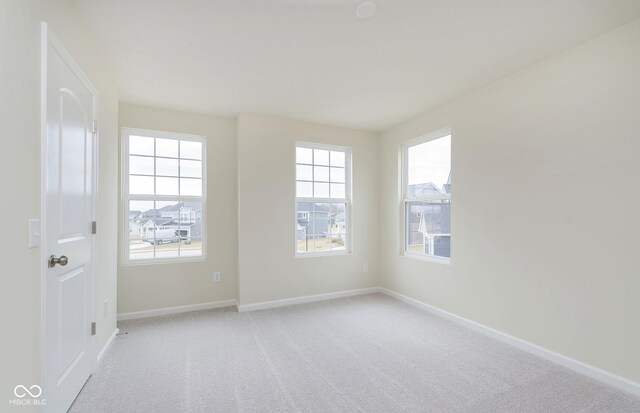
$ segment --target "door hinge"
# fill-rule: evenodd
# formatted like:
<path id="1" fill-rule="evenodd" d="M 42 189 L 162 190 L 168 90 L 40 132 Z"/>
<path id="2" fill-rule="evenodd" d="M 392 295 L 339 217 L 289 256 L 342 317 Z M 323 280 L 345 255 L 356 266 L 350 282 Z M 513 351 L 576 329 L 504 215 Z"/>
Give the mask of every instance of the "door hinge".
<path id="1" fill-rule="evenodd" d="M 98 128 L 98 122 L 97 120 L 93 120 L 91 126 L 91 130 L 92 134 L 97 134 Z"/>
<path id="2" fill-rule="evenodd" d="M 92 322 L 91 325 L 91 336 L 96 335 L 96 322 Z"/>
<path id="3" fill-rule="evenodd" d="M 96 221 L 92 221 L 92 225 L 91 230 L 92 232 L 90 233 L 95 234 L 97 233 L 97 223 Z"/>

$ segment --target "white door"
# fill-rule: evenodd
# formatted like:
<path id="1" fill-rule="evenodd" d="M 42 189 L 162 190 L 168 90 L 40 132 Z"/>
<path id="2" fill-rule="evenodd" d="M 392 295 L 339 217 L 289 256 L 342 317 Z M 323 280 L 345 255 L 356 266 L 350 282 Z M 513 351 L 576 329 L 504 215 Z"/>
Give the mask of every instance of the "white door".
<path id="1" fill-rule="evenodd" d="M 46 399 L 46 411 L 66 412 L 92 372 L 94 359 L 91 327 L 93 302 L 93 248 L 92 231 L 94 178 L 93 174 L 94 148 L 93 122 L 95 118 L 97 93 L 64 49 L 43 24 L 43 45 L 46 49 L 43 55 L 43 100 L 45 99 L 44 161 L 45 165 L 43 225 L 43 257 L 47 262 L 51 256 L 61 259 L 58 263 L 48 262 L 44 268 L 44 378 L 43 395 Z"/>

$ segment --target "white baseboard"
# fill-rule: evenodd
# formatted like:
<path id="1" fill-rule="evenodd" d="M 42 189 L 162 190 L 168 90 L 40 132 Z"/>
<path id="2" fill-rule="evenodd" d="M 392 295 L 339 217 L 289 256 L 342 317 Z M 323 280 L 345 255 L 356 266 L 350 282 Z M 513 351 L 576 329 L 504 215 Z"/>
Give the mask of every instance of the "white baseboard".
<path id="1" fill-rule="evenodd" d="M 378 291 L 435 315 L 444 318 L 505 343 L 540 357 L 556 363 L 593 379 L 640 397 L 640 384 L 598 368 L 560 354 L 553 351 L 494 329 L 451 313 L 396 292 L 383 288 L 379 288 Z"/>
<path id="2" fill-rule="evenodd" d="M 111 348 L 119 332 L 119 328 L 116 328 L 112 333 L 103 347 L 99 353 L 97 357 L 97 365 L 100 365 L 105 356 Z"/>
<path id="3" fill-rule="evenodd" d="M 373 288 L 368 288 L 344 291 L 321 294 L 297 297 L 285 299 L 247 304 L 238 306 L 238 312 L 244 312 L 253 311 L 280 307 L 315 302 L 328 300 L 346 297 L 380 292 L 379 287 L 371 287 Z"/>
<path id="4" fill-rule="evenodd" d="M 135 312 L 123 313 L 117 315 L 117 320 L 119 321 L 137 319 L 151 317 L 188 312 L 232 306 L 237 306 L 237 302 L 234 298 L 230 300 L 227 300 L 189 305 L 170 307 Z"/>

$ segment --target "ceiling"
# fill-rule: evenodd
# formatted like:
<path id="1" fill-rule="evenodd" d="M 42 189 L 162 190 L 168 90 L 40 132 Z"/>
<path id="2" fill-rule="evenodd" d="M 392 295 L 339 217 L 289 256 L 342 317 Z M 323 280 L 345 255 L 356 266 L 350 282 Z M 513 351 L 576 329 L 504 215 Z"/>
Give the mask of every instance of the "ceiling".
<path id="1" fill-rule="evenodd" d="M 355 16 L 357 0 L 73 0 L 86 18 L 87 25 L 106 55 L 117 80 L 121 101 L 193 112 L 232 116 L 241 113 L 260 113 L 372 131 L 380 131 L 586 40 L 640 17 L 640 0 L 378 0 L 379 13 L 365 21 Z"/>

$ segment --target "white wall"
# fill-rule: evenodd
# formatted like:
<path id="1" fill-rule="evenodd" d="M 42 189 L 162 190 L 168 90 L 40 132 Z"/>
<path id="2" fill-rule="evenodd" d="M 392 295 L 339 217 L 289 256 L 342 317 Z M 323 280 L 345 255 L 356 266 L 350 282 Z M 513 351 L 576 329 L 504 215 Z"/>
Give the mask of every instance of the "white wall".
<path id="1" fill-rule="evenodd" d="M 377 189 L 377 136 L 371 133 L 264 116 L 241 114 L 238 119 L 238 172 L 239 296 L 241 305 L 308 295 L 378 286 L 377 244 L 378 224 Z M 353 178 L 352 253 L 347 255 L 296 258 L 294 249 L 295 219 L 295 141 L 304 141 L 352 147 Z M 369 263 L 369 272 L 363 274 L 362 263 Z"/>
<path id="2" fill-rule="evenodd" d="M 640 21 L 639 20 L 384 132 L 380 142 L 381 180 L 380 250 L 383 286 L 395 291 L 640 383 L 640 234 L 640 185 Z M 452 127 L 452 200 L 452 261 L 450 266 L 407 258 L 400 255 L 399 145 L 404 141 L 446 127 Z"/>
<path id="3" fill-rule="evenodd" d="M 0 5 L 0 137 L 2 144 L 0 155 L 0 174 L 2 181 L 3 200 L 0 204 L 0 215 L 4 220 L 5 236 L 0 238 L 4 259 L 0 280 L 0 289 L 3 293 L 0 303 L 0 321 L 4 332 L 0 360 L 0 392 L 3 396 L 2 411 L 9 409 L 6 399 L 14 398 L 13 389 L 18 384 L 41 384 L 40 367 L 41 358 L 40 249 L 27 249 L 27 223 L 29 218 L 40 218 L 40 21 L 47 21 L 53 31 L 74 57 L 100 93 L 99 110 L 100 127 L 99 138 L 99 197 L 97 246 L 98 250 L 97 273 L 97 345 L 100 350 L 115 329 L 116 260 L 117 152 L 117 95 L 115 86 L 107 72 L 72 5 L 67 0 L 3 0 Z M 106 298 L 112 303 L 112 310 L 108 317 L 102 317 L 102 303 Z M 29 407 L 15 407 L 16 411 L 29 411 Z"/>
<path id="4" fill-rule="evenodd" d="M 204 261 L 173 264 L 131 265 L 119 265 L 118 278 L 118 314 L 163 308 L 235 299 L 238 293 L 237 260 L 236 121 L 232 118 L 192 114 L 121 103 L 119 114 L 120 127 L 129 127 L 207 136 L 207 255 Z M 221 282 L 213 284 L 213 271 L 221 271 L 222 277 Z"/>

